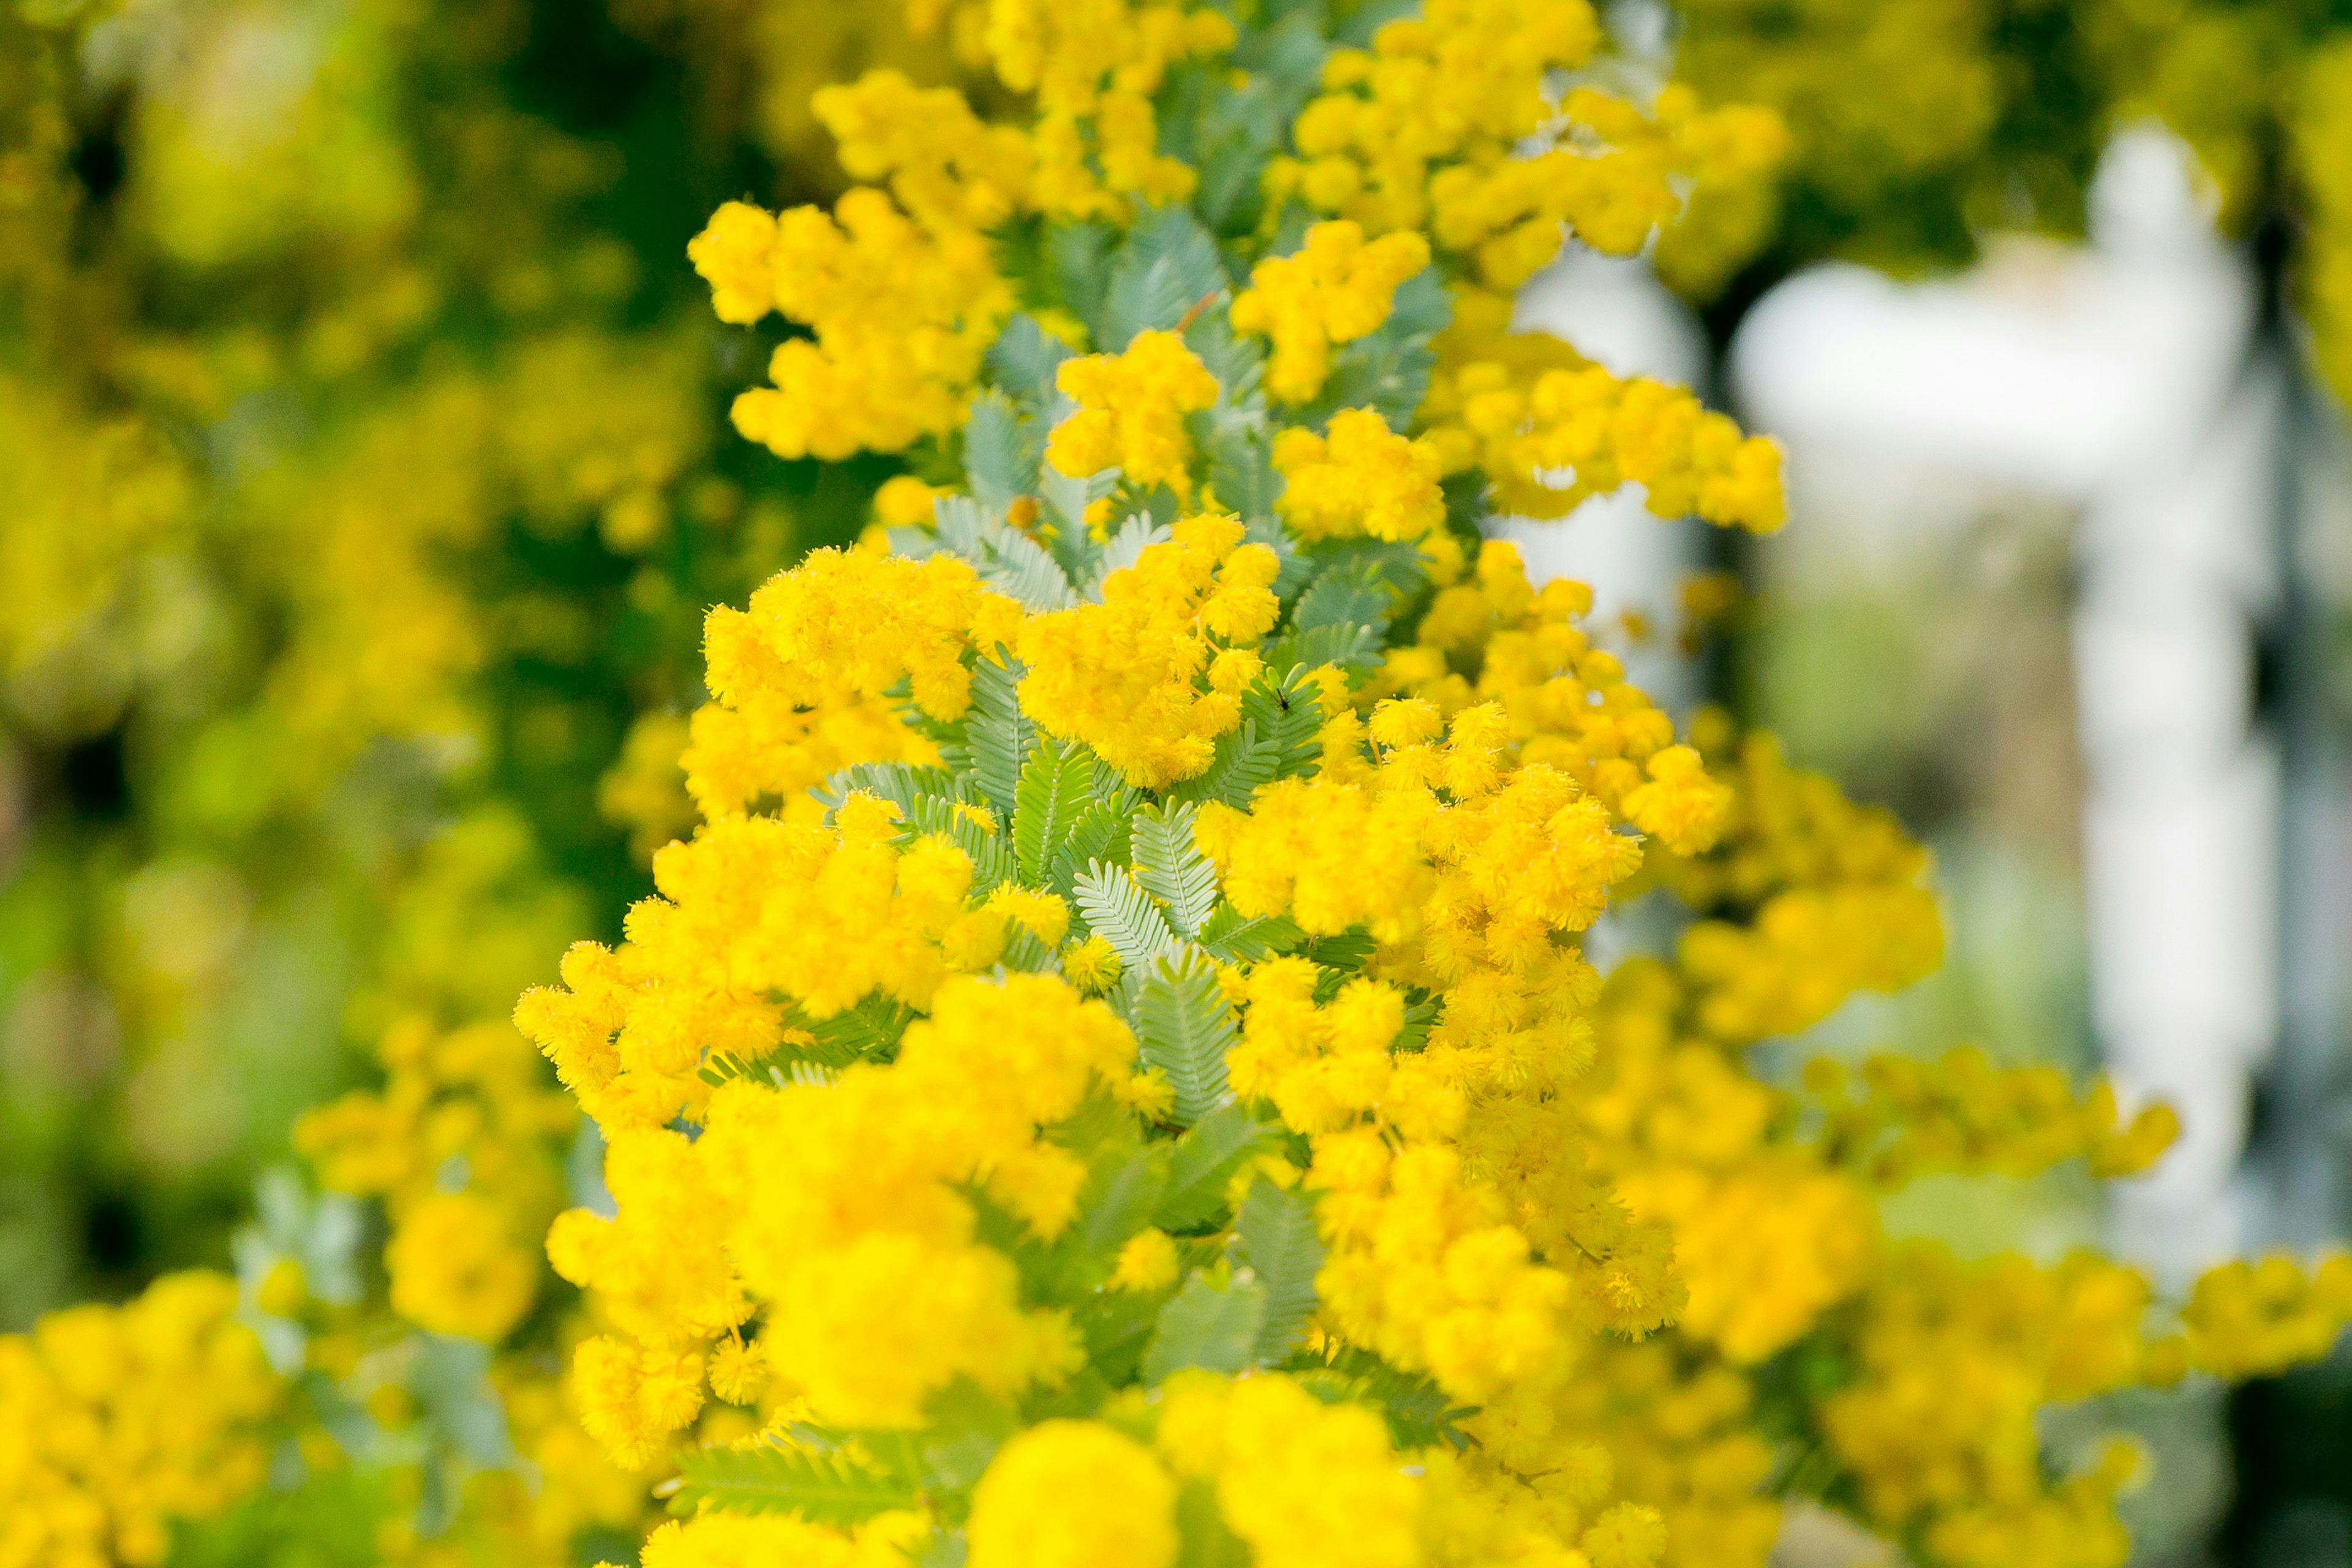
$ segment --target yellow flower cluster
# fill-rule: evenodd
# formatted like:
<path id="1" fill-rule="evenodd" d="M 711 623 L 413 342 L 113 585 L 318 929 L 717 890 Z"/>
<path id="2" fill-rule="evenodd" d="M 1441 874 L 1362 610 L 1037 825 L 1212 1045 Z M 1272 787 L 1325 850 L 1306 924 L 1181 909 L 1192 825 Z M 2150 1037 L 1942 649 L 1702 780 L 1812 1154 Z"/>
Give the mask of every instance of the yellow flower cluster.
<path id="1" fill-rule="evenodd" d="M 2137 1174 L 2156 1162 L 2178 1136 L 2178 1118 L 2169 1106 L 2145 1107 L 2128 1124 L 2119 1125 L 2113 1089 L 2104 1082 L 2078 1100 L 2062 1074 L 2049 1066 L 1999 1069 L 1981 1050 L 1959 1047 L 1932 1064 L 1897 1057 L 1874 1057 L 1864 1065 L 1858 1086 L 1842 1064 L 1824 1058 L 1807 1065 L 1806 1086 L 1822 1105 L 1822 1142 L 1833 1157 L 1878 1183 L 1895 1184 L 1931 1171 L 1997 1172 L 2027 1175 L 2074 1158 L 2086 1158 L 2094 1173 L 2106 1179 Z"/>
<path id="2" fill-rule="evenodd" d="M 793 208 L 776 218 L 743 202 L 724 205 L 688 249 L 698 270 L 711 282 L 721 319 L 749 324 L 773 310 L 812 328 L 814 338 L 792 338 L 776 347 L 768 369 L 772 386 L 741 393 L 731 409 L 736 429 L 782 456 L 840 458 L 860 450 L 898 451 L 923 435 L 940 435 L 959 425 L 981 355 L 1013 304 L 1010 288 L 998 278 L 988 243 L 976 228 L 910 218 L 880 191 L 860 186 L 841 197 L 831 216 L 814 207 Z"/>
<path id="3" fill-rule="evenodd" d="M 1271 587 L 1279 565 L 1270 548 L 1242 542 L 1242 525 L 1228 517 L 1201 516 L 1179 522 L 1170 542 L 1145 549 L 1133 568 L 1106 581 L 1102 603 L 1031 618 L 1020 629 L 1019 654 L 1027 669 L 1018 687 L 1023 708 L 1048 732 L 1084 743 L 1134 784 L 1157 788 L 1198 774 L 1212 763 L 1216 738 L 1234 730 L 1240 719 L 1240 690 L 1258 676 L 1263 666 L 1253 646 L 1273 625 L 1279 609 Z"/>
<path id="4" fill-rule="evenodd" d="M 1433 443 L 1397 436 L 1375 411 L 1351 408 L 1334 414 L 1324 435 L 1298 426 L 1283 429 L 1274 442 L 1271 462 L 1286 481 L 1276 510 L 1298 539 L 1308 541 L 1356 537 L 1419 542 L 1443 531 L 1446 510 L 1440 486 L 1441 458 Z"/>
<path id="5" fill-rule="evenodd" d="M 540 1082 L 544 1068 L 509 1025 L 485 1023 L 442 1034 L 420 1017 L 395 1024 L 378 1048 L 388 1079 L 381 1092 L 359 1091 L 306 1115 L 296 1130 L 296 1148 L 316 1162 L 329 1189 L 383 1199 L 393 1232 L 385 1252 L 394 1310 L 428 1331 L 497 1342 L 523 1317 L 536 1293 L 539 1273 L 531 1242 L 560 1205 L 560 1184 L 548 1148 L 578 1120 L 574 1105 Z"/>
<path id="6" fill-rule="evenodd" d="M 1297 254 L 1261 259 L 1252 272 L 1250 287 L 1234 299 L 1229 317 L 1235 331 L 1265 335 L 1273 348 L 1265 383 L 1271 396 L 1286 405 L 1308 402 L 1320 392 L 1328 375 L 1330 346 L 1356 341 L 1377 330 L 1388 317 L 1396 287 L 1429 265 L 1429 244 L 1417 231 L 1402 228 L 1367 243 L 1360 225 L 1341 219 L 1313 225 Z"/>
<path id="7" fill-rule="evenodd" d="M 1124 218 L 1133 203 L 1154 205 L 1187 198 L 1198 178 L 1190 163 L 1161 153 L 1153 96 L 1172 64 L 1229 48 L 1235 38 L 1232 22 L 1214 9 L 1168 3 L 1137 4 L 1131 0 L 989 0 L 983 42 L 995 74 L 1008 89 L 1035 95 L 1034 201 L 1040 211 L 1064 219 Z"/>
<path id="8" fill-rule="evenodd" d="M 1686 89 L 1669 89 L 1653 114 L 1586 86 L 1557 98 L 1549 86 L 1557 74 L 1584 67 L 1601 44 L 1601 28 L 1590 5 L 1520 0 L 1432 0 L 1420 16 L 1382 26 L 1368 49 L 1338 49 L 1324 65 L 1324 93 L 1301 111 L 1295 132 L 1297 157 L 1276 159 L 1268 173 L 1269 187 L 1379 233 L 1422 230 L 1442 249 L 1474 259 L 1478 279 L 1492 288 L 1513 289 L 1558 255 L 1564 230 L 1604 252 L 1632 253 L 1679 210 L 1674 180 L 1697 167 L 1696 148 L 1714 164 L 1742 139 L 1762 143 L 1759 165 L 1777 158 L 1778 123 L 1744 110 L 1727 126 L 1697 110 Z M 1540 135 L 1550 144 L 1530 156 L 1511 156 L 1520 142 Z"/>
<path id="9" fill-rule="evenodd" d="M 1545 336 L 1507 333 L 1508 302 L 1490 294 L 1463 296 L 1423 414 L 1449 473 L 1478 468 L 1488 476 L 1496 510 L 1536 518 L 1561 517 L 1589 498 L 1633 482 L 1643 485 L 1648 510 L 1666 519 L 1695 512 L 1716 524 L 1770 533 L 1785 521 L 1779 447 L 1765 437 L 1743 436 L 1728 417 L 1708 411 L 1686 390 L 1643 378 L 1618 378 Z"/>
<path id="10" fill-rule="evenodd" d="M 1211 407 L 1219 394 L 1218 382 L 1176 333 L 1164 331 L 1141 331 L 1120 353 L 1086 356 L 1064 362 L 1057 373 L 1057 388 L 1078 405 L 1076 411 L 1054 427 L 1045 458 L 1060 473 L 1078 478 L 1116 467 L 1129 484 L 1144 490 L 1165 483 L 1181 499 L 1190 497 L 1192 447 L 1183 416 Z"/>
<path id="11" fill-rule="evenodd" d="M 253 1332 L 236 1321 L 237 1286 L 224 1275 L 193 1272 L 165 1277 L 125 1306 L 84 1305 L 47 1316 L 31 1334 L 0 1336 L 0 1562 L 11 1568 L 144 1568 L 165 1561 L 171 1521 L 202 1519 L 216 1513 L 260 1482 L 269 1458 L 261 1427 L 285 1394 Z"/>
<path id="12" fill-rule="evenodd" d="M 916 707 L 937 720 L 960 717 L 970 701 L 971 674 L 961 660 L 967 650 L 990 651 L 1018 637 L 1018 606 L 982 587 L 969 567 L 950 557 L 935 557 L 920 564 L 858 552 L 819 552 L 802 571 L 762 586 L 741 613 L 723 605 L 709 616 L 706 630 L 707 683 L 715 701 L 695 711 L 684 763 L 689 794 L 710 819 L 741 813 L 764 796 L 804 808 L 809 789 L 852 761 L 933 762 L 936 750 L 894 717 L 888 693 L 905 680 Z"/>

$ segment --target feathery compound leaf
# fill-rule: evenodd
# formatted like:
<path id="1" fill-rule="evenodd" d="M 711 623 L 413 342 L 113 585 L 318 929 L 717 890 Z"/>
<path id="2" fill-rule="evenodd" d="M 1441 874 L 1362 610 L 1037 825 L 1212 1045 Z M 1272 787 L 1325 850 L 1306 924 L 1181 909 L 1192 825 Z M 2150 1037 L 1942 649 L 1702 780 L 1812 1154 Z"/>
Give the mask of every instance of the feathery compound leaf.
<path id="1" fill-rule="evenodd" d="M 1274 954 L 1286 952 L 1305 940 L 1304 931 L 1286 916 L 1244 916 L 1229 904 L 1220 904 L 1202 925 L 1197 936 L 1202 947 L 1220 961 L 1254 963 Z"/>
<path id="2" fill-rule="evenodd" d="M 1337 563 L 1318 574 L 1293 608 L 1291 619 L 1293 629 L 1300 632 L 1322 626 L 1337 626 L 1384 628 L 1396 598 L 1377 562 L 1348 560 Z"/>
<path id="3" fill-rule="evenodd" d="M 1042 422 L 1025 414 L 1003 393 L 985 389 L 974 395 L 964 426 L 963 454 L 966 474 L 973 497 L 988 512 L 1001 516 L 1016 498 L 1034 493 L 1044 446 Z"/>
<path id="4" fill-rule="evenodd" d="M 1044 547 L 970 497 L 948 496 L 935 503 L 936 532 L 931 536 L 932 551 L 945 551 L 968 562 L 982 580 L 1037 613 L 1073 606 L 1077 598 L 1062 569 Z M 893 544 L 906 553 L 921 555 L 919 541 L 904 545 L 894 536 Z"/>
<path id="5" fill-rule="evenodd" d="M 1125 795 L 1112 801 L 1096 797 L 1078 816 L 1065 844 L 1048 861 L 1045 878 L 1065 900 L 1073 900 L 1077 880 L 1096 860 L 1116 865 L 1129 859 L 1132 809 Z"/>
<path id="6" fill-rule="evenodd" d="M 1092 933 L 1101 935 L 1119 955 L 1123 967 L 1130 973 L 1141 973 L 1151 961 L 1177 945 L 1177 938 L 1160 911 L 1123 867 L 1090 862 L 1087 870 L 1076 879 L 1074 897 Z"/>
<path id="7" fill-rule="evenodd" d="M 1253 1280 L 1234 1279 L 1219 1285 L 1196 1273 L 1160 1310 L 1156 1331 L 1142 1360 L 1141 1373 L 1146 1384 L 1157 1384 L 1177 1370 L 1196 1366 L 1221 1373 L 1235 1373 L 1249 1367 L 1265 1315 L 1266 1299 L 1264 1289 Z"/>
<path id="8" fill-rule="evenodd" d="M 919 1491 L 909 1479 L 866 1466 L 841 1451 L 824 1452 L 764 1444 L 750 1449 L 708 1448 L 688 1456 L 681 1464 L 682 1484 L 669 1505 L 672 1513 L 690 1517 L 704 1500 L 729 1511 L 753 1513 L 795 1513 L 815 1523 L 848 1525 L 887 1511 L 918 1506 Z"/>
<path id="9" fill-rule="evenodd" d="M 1380 631 L 1374 625 L 1345 624 L 1320 624 L 1290 632 L 1276 642 L 1265 656 L 1268 669 L 1280 673 L 1332 665 L 1358 675 L 1369 672 L 1379 661 L 1381 654 Z"/>
<path id="10" fill-rule="evenodd" d="M 1017 312 L 1009 321 L 985 355 L 992 379 L 1014 399 L 1038 413 L 1048 413 L 1057 395 L 1055 383 L 1059 365 L 1073 355 L 1073 351 L 1044 330 L 1032 315 Z"/>
<path id="11" fill-rule="evenodd" d="M 1092 802 L 1093 758 L 1083 747 L 1073 745 L 1065 750 L 1048 739 L 1039 744 L 1022 771 L 1013 815 L 1013 836 L 1015 857 L 1023 879 L 1033 883 L 1042 879 L 1046 867 L 1066 844 L 1084 810 Z"/>
<path id="12" fill-rule="evenodd" d="M 1254 1181 L 1235 1219 L 1236 1251 L 1265 1292 L 1266 1310 L 1253 1359 L 1262 1365 L 1281 1361 L 1296 1349 L 1318 1300 L 1314 1282 L 1325 1254 L 1318 1233 L 1311 1201 L 1303 1194 L 1284 1191 L 1262 1176 Z"/>
<path id="13" fill-rule="evenodd" d="M 1192 1126 L 1230 1099 L 1226 1053 L 1238 1036 L 1231 1006 L 1223 996 L 1213 964 L 1196 949 L 1177 959 L 1162 956 L 1146 972 L 1138 994 L 1136 1011 L 1143 1060 L 1166 1075 L 1175 1091 L 1171 1118 L 1178 1126 Z"/>
<path id="14" fill-rule="evenodd" d="M 1154 208 L 1139 222 L 1112 261 L 1097 342 L 1107 352 L 1122 352 L 1139 331 L 1174 328 L 1200 300 L 1229 286 L 1214 239 L 1183 205 Z"/>
<path id="15" fill-rule="evenodd" d="M 1353 973 L 1361 970 L 1376 949 L 1377 942 L 1367 931 L 1352 930 L 1334 935 L 1316 938 L 1300 950 L 1305 956 L 1322 967 Z"/>
<path id="16" fill-rule="evenodd" d="M 909 815 L 917 799 L 930 797 L 947 800 L 965 798 L 965 789 L 945 769 L 918 768 L 904 763 L 857 763 L 831 774 L 812 793 L 830 810 L 837 810 L 852 791 L 859 791 L 893 802 L 904 816 Z"/>
<path id="17" fill-rule="evenodd" d="M 975 667 L 971 690 L 971 705 L 966 720 L 965 745 L 975 779 L 985 797 L 1008 816 L 1015 809 L 1020 774 L 1038 737 L 1034 726 L 1019 707 L 1016 686 L 1024 669 L 1007 649 L 999 647 L 996 658 L 982 658 Z"/>
<path id="18" fill-rule="evenodd" d="M 1302 669 L 1295 668 L 1277 678 L 1265 674 L 1244 694 L 1241 724 L 1218 740 L 1214 758 L 1208 771 L 1169 790 L 1170 799 L 1191 801 L 1211 799 L 1245 809 L 1258 788 L 1279 778 L 1310 773 L 1319 757 L 1320 705 L 1318 689 Z"/>
<path id="19" fill-rule="evenodd" d="M 1211 1111 L 1173 1143 L 1166 1184 L 1152 1220 L 1157 1226 L 1173 1233 L 1192 1232 L 1212 1225 L 1224 1210 L 1226 1186 L 1243 1161 L 1272 1134 L 1244 1105 L 1230 1102 Z"/>
<path id="20" fill-rule="evenodd" d="M 1478 1412 L 1475 1406 L 1458 1406 L 1427 1376 L 1401 1371 L 1372 1352 L 1351 1345 L 1328 1361 L 1298 1368 L 1293 1374 L 1320 1396 L 1353 1399 L 1380 1407 L 1389 1426 L 1393 1445 L 1401 1452 L 1444 1444 L 1460 1452 L 1470 1443 L 1457 1424 Z"/>
<path id="21" fill-rule="evenodd" d="M 1136 877 L 1146 891 L 1160 901 L 1179 934 L 1196 937 L 1217 902 L 1218 890 L 1214 868 L 1197 847 L 1193 836 L 1194 811 L 1188 802 L 1147 807 L 1135 814 L 1131 841 Z"/>

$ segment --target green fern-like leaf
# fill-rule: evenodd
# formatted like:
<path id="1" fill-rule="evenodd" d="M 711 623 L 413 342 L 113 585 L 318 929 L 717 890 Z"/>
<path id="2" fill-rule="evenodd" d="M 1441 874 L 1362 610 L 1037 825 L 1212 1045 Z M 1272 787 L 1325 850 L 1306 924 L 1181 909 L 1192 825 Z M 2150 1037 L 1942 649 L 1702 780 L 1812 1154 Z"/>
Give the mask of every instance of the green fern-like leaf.
<path id="1" fill-rule="evenodd" d="M 1227 1103 L 1209 1112 L 1176 1141 L 1171 1151 L 1168 1178 L 1152 1221 L 1160 1228 L 1174 1233 L 1196 1232 L 1213 1225 L 1224 1212 L 1226 1186 L 1243 1161 L 1272 1136 L 1271 1131 L 1240 1103 Z"/>
<path id="2" fill-rule="evenodd" d="M 707 1448 L 688 1457 L 681 1465 L 681 1485 L 669 1504 L 672 1513 L 689 1517 L 704 1502 L 730 1511 L 748 1513 L 793 1513 L 817 1523 L 848 1525 L 887 1511 L 917 1506 L 920 1492 L 908 1479 L 867 1465 L 845 1453 L 766 1444 L 751 1449 Z"/>
<path id="3" fill-rule="evenodd" d="M 985 356 L 988 369 L 996 384 L 1034 413 L 1050 413 L 1056 395 L 1055 379 L 1059 365 L 1074 353 L 1067 346 L 1044 330 L 1032 315 L 1018 313 L 1010 318 Z"/>
<path id="4" fill-rule="evenodd" d="M 1349 973 L 1360 972 L 1376 950 L 1377 942 L 1369 932 L 1358 929 L 1337 934 L 1316 938 L 1300 949 L 1303 955 L 1323 967 Z"/>
<path id="5" fill-rule="evenodd" d="M 1020 775 L 1038 738 L 1034 724 L 1020 709 L 1016 689 L 1024 668 L 1006 648 L 998 648 L 996 658 L 981 658 L 973 672 L 964 742 L 974 778 L 984 796 L 1003 814 L 1008 816 L 1015 809 Z"/>
<path id="6" fill-rule="evenodd" d="M 1284 1191 L 1261 1176 L 1255 1180 L 1235 1218 L 1236 1252 L 1265 1291 L 1266 1310 L 1253 1359 L 1259 1364 L 1271 1364 L 1286 1358 L 1297 1347 L 1318 1300 L 1314 1281 L 1324 1258 L 1324 1248 L 1318 1234 L 1312 1202 L 1304 1194 Z"/>
<path id="7" fill-rule="evenodd" d="M 837 809 L 853 791 L 869 794 L 896 804 L 903 816 L 910 814 L 916 800 L 928 797 L 950 800 L 963 798 L 966 793 L 957 780 L 943 769 L 914 767 L 904 763 L 856 763 L 828 776 L 815 791 L 816 797 L 830 809 Z"/>
<path id="8" fill-rule="evenodd" d="M 1007 524 L 1000 514 L 970 497 L 948 496 L 936 502 L 936 529 L 927 536 L 917 531 L 894 531 L 893 544 L 899 552 L 917 558 L 941 551 L 956 555 L 971 565 L 982 580 L 1037 613 L 1073 606 L 1077 598 L 1061 567 L 1039 542 Z"/>
<path id="9" fill-rule="evenodd" d="M 1197 847 L 1193 836 L 1194 811 L 1188 802 L 1148 807 L 1135 815 L 1131 841 L 1134 869 L 1144 889 L 1160 902 L 1179 934 L 1196 937 L 1217 902 L 1218 891 L 1214 868 Z"/>
<path id="10" fill-rule="evenodd" d="M 1226 1053 L 1239 1036 L 1231 1006 L 1223 996 L 1213 965 L 1196 949 L 1179 958 L 1159 956 L 1145 972 L 1137 997 L 1136 1013 L 1143 1060 L 1166 1075 L 1175 1091 L 1171 1117 L 1178 1126 L 1192 1126 L 1230 1098 Z"/>
<path id="11" fill-rule="evenodd" d="M 1291 625 L 1299 631 L 1328 626 L 1362 626 L 1384 629 L 1396 598 L 1377 563 L 1353 559 L 1339 562 L 1318 574 L 1302 595 L 1292 611 Z"/>
<path id="12" fill-rule="evenodd" d="M 974 499 L 990 512 L 1000 516 L 1015 498 L 1034 492 L 1045 440 L 1041 423 L 1001 391 L 984 390 L 974 395 L 964 426 L 963 455 L 967 478 Z"/>
<path id="13" fill-rule="evenodd" d="M 1048 860 L 1045 879 L 1066 900 L 1074 900 L 1076 883 L 1092 863 L 1119 864 L 1130 857 L 1131 808 L 1128 795 L 1106 801 L 1097 795 L 1077 816 L 1063 847 Z"/>
<path id="14" fill-rule="evenodd" d="M 1090 931 L 1103 937 L 1119 955 L 1124 969 L 1140 973 L 1156 958 L 1177 946 L 1177 938 L 1163 914 L 1123 868 L 1094 862 L 1075 880 L 1075 899 Z"/>
<path id="15" fill-rule="evenodd" d="M 1093 796 L 1094 758 L 1081 746 L 1060 747 L 1049 740 L 1039 743 L 1021 773 L 1013 820 L 1014 856 L 1024 881 L 1038 882 L 1055 856 L 1059 854 Z"/>
<path id="16" fill-rule="evenodd" d="M 1216 800 L 1239 808 L 1247 806 L 1256 789 L 1279 778 L 1312 773 L 1319 755 L 1318 731 L 1322 721 L 1318 692 L 1303 669 L 1294 669 L 1277 679 L 1263 675 L 1244 695 L 1241 724 L 1217 741 L 1215 755 L 1208 771 L 1171 789 L 1170 798 L 1188 801 Z"/>
<path id="17" fill-rule="evenodd" d="M 1265 1319 L 1266 1299 L 1263 1288 L 1253 1280 L 1234 1279 L 1218 1284 L 1197 1273 L 1161 1308 L 1155 1333 L 1142 1358 L 1141 1373 L 1146 1383 L 1156 1384 L 1180 1369 L 1198 1366 L 1215 1372 L 1236 1373 L 1249 1367 Z"/>
<path id="18" fill-rule="evenodd" d="M 1286 916 L 1243 916 L 1229 904 L 1220 904 L 1200 929 L 1197 939 L 1211 955 L 1223 961 L 1254 963 L 1276 953 L 1286 952 L 1305 940 L 1303 931 Z"/>
<path id="19" fill-rule="evenodd" d="M 1108 352 L 1121 352 L 1139 331 L 1174 328 L 1200 301 L 1229 286 L 1214 239 L 1183 205 L 1157 208 L 1139 220 L 1112 260 L 1097 341 Z"/>

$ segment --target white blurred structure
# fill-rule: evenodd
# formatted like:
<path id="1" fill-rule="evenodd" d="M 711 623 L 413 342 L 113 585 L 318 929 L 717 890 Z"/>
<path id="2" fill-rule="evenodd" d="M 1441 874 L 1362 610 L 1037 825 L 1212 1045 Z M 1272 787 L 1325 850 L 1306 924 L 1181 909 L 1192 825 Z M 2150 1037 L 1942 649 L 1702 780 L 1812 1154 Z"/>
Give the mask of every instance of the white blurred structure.
<path id="1" fill-rule="evenodd" d="M 1906 287 L 1856 268 L 1825 267 L 1793 279 L 1759 303 L 1733 346 L 1732 374 L 1748 421 L 1789 445 L 1794 518 L 1790 546 L 1801 549 L 1809 493 L 1866 485 L 1889 536 L 1958 520 L 1950 506 L 1906 514 L 1887 496 L 2028 491 L 2078 508 L 2079 591 L 2074 612 L 2078 721 L 2087 777 L 2084 827 L 2095 1022 L 2112 1070 L 2130 1095 L 2166 1098 L 2183 1112 L 2184 1139 L 2152 1177 L 2119 1188 L 2115 1245 L 2172 1280 L 2236 1249 L 2248 1226 L 2234 1183 L 2245 1141 L 2252 1075 L 2277 1035 L 2279 773 L 2274 748 L 2252 728 L 2254 627 L 2277 592 L 2273 552 L 2277 377 L 2250 364 L 2257 292 L 2246 266 L 2215 236 L 2179 144 L 2154 131 L 2125 133 L 2110 149 L 2094 193 L 2093 246 L 2080 252 L 2023 247 L 1955 282 Z"/>

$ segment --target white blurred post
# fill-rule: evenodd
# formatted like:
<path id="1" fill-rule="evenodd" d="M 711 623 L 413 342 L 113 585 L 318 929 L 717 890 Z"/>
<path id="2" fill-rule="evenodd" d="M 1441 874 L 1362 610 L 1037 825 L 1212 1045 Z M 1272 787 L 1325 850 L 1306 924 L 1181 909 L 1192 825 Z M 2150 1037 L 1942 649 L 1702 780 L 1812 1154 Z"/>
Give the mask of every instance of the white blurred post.
<path id="1" fill-rule="evenodd" d="M 2094 196 L 2094 247 L 1942 284 L 1904 287 L 1853 268 L 1825 268 L 1790 280 L 1757 306 L 1734 345 L 1734 377 L 1753 424 L 1787 440 L 1800 503 L 1809 470 L 1862 455 L 1869 468 L 1958 475 L 2067 500 L 2079 508 L 2080 595 L 2074 613 L 2078 719 L 2086 770 L 2084 848 L 2095 1023 L 2107 1062 L 2128 1096 L 2170 1100 L 2183 1114 L 2184 1140 L 2151 1177 L 2122 1187 L 2113 1218 L 2117 1247 L 2172 1282 L 2236 1247 L 2246 1221 L 2235 1184 L 2245 1141 L 2251 1079 L 2276 1032 L 2279 773 L 2273 749 L 2252 727 L 2254 626 L 2273 595 L 2270 507 L 2277 398 L 2247 367 L 2255 296 L 2247 268 L 2214 237 L 2179 144 L 2158 132 L 2133 132 L 2111 148 Z"/>

